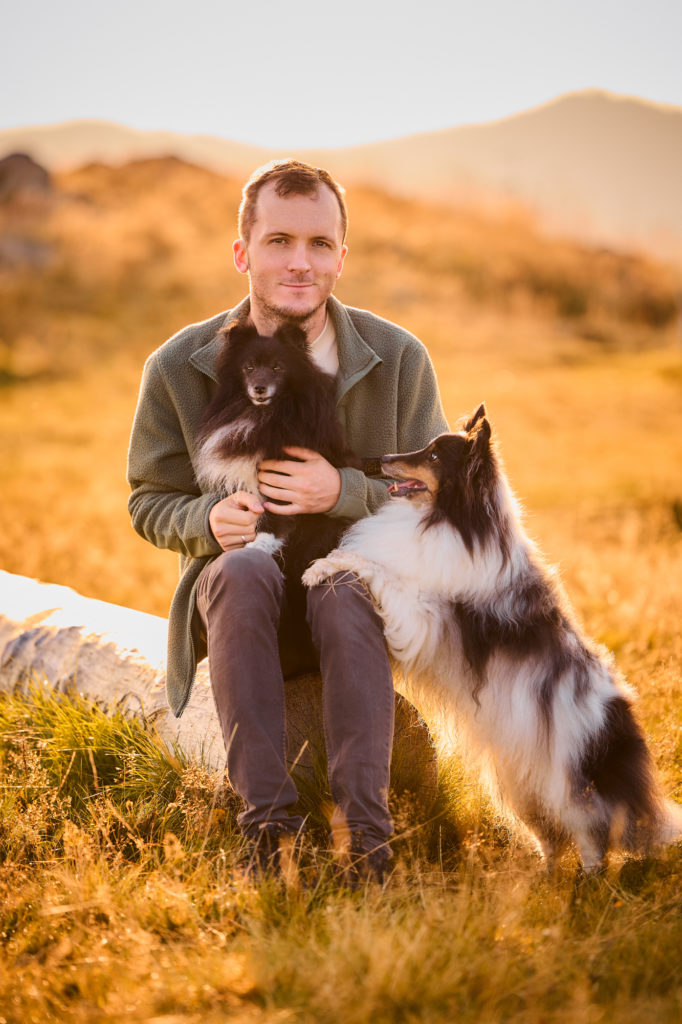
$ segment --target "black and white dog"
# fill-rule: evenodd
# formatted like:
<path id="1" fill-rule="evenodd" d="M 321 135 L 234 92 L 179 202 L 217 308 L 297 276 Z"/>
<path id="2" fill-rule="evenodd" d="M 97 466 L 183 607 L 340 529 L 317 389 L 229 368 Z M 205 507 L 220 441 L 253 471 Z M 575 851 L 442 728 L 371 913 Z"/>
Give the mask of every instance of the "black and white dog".
<path id="1" fill-rule="evenodd" d="M 198 482 L 204 488 L 232 492 L 243 489 L 258 496 L 258 466 L 263 459 L 293 459 L 283 451 L 284 446 L 298 446 L 318 452 L 334 466 L 361 466 L 348 447 L 337 415 L 334 378 L 316 366 L 309 354 L 305 333 L 296 324 L 285 324 L 271 337 L 260 336 L 255 326 L 238 323 L 222 330 L 224 341 L 216 367 L 218 386 L 202 417 L 198 436 L 199 450 L 195 469 Z M 282 551 L 287 577 L 299 584 L 302 572 L 312 560 L 332 550 L 350 521 L 321 514 L 286 516 L 265 512 L 258 521 L 256 538 L 250 545 L 277 556 Z"/>
<path id="2" fill-rule="evenodd" d="M 304 583 L 311 587 L 344 570 L 357 575 L 369 589 L 383 619 L 389 650 L 417 694 L 443 697 L 459 731 L 478 756 L 497 795 L 531 830 L 548 860 L 573 840 L 588 872 L 599 867 L 609 847 L 641 852 L 682 835 L 682 808 L 662 798 L 643 733 L 633 714 L 631 693 L 607 655 L 584 637 L 558 584 L 523 531 L 515 501 L 491 440 L 491 428 L 482 405 L 457 433 L 441 435 L 420 452 L 383 457 L 383 472 L 398 481 L 391 489 L 396 498 L 371 517 L 359 521 L 344 536 L 339 547 L 304 573 Z"/>

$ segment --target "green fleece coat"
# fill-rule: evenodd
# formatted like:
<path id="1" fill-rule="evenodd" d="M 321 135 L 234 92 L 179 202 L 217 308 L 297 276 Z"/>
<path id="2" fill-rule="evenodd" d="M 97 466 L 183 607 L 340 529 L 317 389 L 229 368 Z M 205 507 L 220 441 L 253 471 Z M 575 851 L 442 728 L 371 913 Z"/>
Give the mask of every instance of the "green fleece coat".
<path id="1" fill-rule="evenodd" d="M 222 339 L 215 336 L 220 328 L 248 311 L 247 298 L 237 308 L 181 330 L 151 355 L 146 362 L 129 447 L 128 478 L 132 492 L 128 503 L 133 525 L 139 534 L 158 547 L 171 549 L 181 555 L 181 577 L 170 608 L 166 695 L 173 713 L 179 718 L 189 700 L 197 664 L 207 653 L 194 613 L 197 578 L 205 565 L 222 552 L 209 527 L 209 511 L 225 495 L 218 492 L 201 493 L 193 471 L 197 453 L 196 435 L 202 412 L 216 389 L 215 363 Z M 350 446 L 362 459 L 418 449 L 447 429 L 433 368 L 424 346 L 407 331 L 364 310 L 344 306 L 332 297 L 327 304 L 336 332 L 338 351 L 337 406 Z M 328 515 L 356 520 L 377 510 L 387 497 L 386 481 L 370 478 L 353 468 L 342 468 L 340 499 Z"/>

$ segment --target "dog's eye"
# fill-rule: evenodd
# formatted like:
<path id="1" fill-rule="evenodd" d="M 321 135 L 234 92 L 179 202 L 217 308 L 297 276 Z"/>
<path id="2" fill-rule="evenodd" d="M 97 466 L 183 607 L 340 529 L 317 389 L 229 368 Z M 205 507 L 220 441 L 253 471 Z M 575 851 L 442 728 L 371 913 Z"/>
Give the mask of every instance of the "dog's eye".
<path id="1" fill-rule="evenodd" d="M 278 364 L 274 364 L 272 368 L 274 372 L 280 372 L 284 369 L 282 365 L 277 363 Z"/>
<path id="2" fill-rule="evenodd" d="M 434 451 L 433 451 L 429 453 L 429 460 L 432 461 L 438 461 L 438 454 Z"/>
<path id="3" fill-rule="evenodd" d="M 247 373 L 252 373 L 255 367 L 251 364 L 247 364 L 244 368 L 244 372 Z"/>

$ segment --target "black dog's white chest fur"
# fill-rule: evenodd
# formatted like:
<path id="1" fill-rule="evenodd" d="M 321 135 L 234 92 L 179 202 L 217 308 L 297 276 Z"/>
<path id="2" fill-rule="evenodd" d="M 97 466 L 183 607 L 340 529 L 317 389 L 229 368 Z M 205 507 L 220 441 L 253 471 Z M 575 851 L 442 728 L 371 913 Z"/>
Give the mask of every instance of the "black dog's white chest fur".
<path id="1" fill-rule="evenodd" d="M 245 442 L 257 427 L 257 409 L 254 416 L 249 416 L 248 411 L 237 420 L 218 429 L 203 441 L 199 450 L 195 468 L 196 478 L 204 491 L 224 489 L 228 494 L 242 489 L 254 494 L 258 494 L 257 467 L 266 455 L 260 450 L 247 455 L 230 454 L 234 449 L 238 450 L 246 448 Z"/>

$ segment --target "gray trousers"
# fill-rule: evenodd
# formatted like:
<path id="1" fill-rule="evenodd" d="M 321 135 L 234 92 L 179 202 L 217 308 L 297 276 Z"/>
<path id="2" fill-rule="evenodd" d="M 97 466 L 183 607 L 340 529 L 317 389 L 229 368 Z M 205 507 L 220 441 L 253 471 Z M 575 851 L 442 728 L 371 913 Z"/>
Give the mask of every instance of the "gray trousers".
<path id="1" fill-rule="evenodd" d="M 260 550 L 247 548 L 222 554 L 204 568 L 198 582 L 197 607 L 207 638 L 211 683 L 227 751 L 227 767 L 231 784 L 245 804 L 238 820 L 243 831 L 254 838 L 264 825 L 298 832 L 304 822 L 291 811 L 298 794 L 285 764 L 285 676 L 319 667 L 323 681 L 323 708 L 331 793 L 339 813 L 365 851 L 386 843 L 394 829 L 387 804 L 394 721 L 393 681 L 380 618 L 358 581 L 333 581 L 311 589 L 301 601 L 307 605 L 307 613 L 286 600 L 283 576 L 274 558 Z"/>

